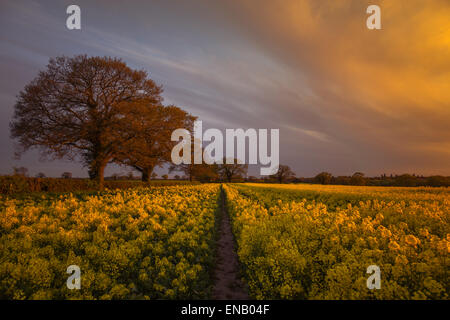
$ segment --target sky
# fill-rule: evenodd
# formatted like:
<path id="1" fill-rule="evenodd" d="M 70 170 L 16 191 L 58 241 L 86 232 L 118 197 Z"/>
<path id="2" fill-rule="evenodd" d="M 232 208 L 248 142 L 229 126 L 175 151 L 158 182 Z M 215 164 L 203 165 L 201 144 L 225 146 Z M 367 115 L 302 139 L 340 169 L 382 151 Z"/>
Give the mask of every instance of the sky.
<path id="1" fill-rule="evenodd" d="M 243 0 L 213 1 L 209 0 L 121 1 L 64 1 L 1 0 L 0 5 L 0 137 L 0 174 L 11 174 L 13 166 L 26 166 L 32 176 L 41 171 L 50 176 L 60 176 L 62 172 L 69 171 L 80 178 L 88 175 L 82 164 L 60 160 L 42 162 L 37 151 L 28 151 L 20 160 L 14 159 L 14 142 L 10 138 L 9 127 L 17 94 L 47 65 L 49 58 L 64 55 L 69 56 L 80 55 L 121 57 L 130 67 L 146 70 L 151 78 L 164 87 L 164 104 L 176 104 L 202 120 L 204 128 L 280 129 L 280 163 L 289 165 L 298 176 L 310 177 L 324 170 L 336 175 L 349 175 L 360 170 L 368 176 L 405 173 L 450 175 L 450 1 L 446 0 L 370 0 L 322 0 Z M 76 3 L 81 9 L 81 30 L 67 30 L 66 25 L 66 7 Z M 381 30 L 369 30 L 366 26 L 366 9 L 371 3 L 381 7 Z M 130 169 L 110 165 L 105 173 L 127 173 Z M 251 172 L 256 174 L 259 170 L 251 167 Z"/>

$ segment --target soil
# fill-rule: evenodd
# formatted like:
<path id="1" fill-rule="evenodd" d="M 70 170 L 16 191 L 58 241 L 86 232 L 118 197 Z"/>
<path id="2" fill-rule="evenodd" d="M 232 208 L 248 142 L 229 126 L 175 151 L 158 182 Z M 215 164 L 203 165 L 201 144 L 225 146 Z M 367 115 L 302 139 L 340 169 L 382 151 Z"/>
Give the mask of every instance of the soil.
<path id="1" fill-rule="evenodd" d="M 219 229 L 219 237 L 217 243 L 217 252 L 215 269 L 213 274 L 214 286 L 212 294 L 212 298 L 216 300 L 241 300 L 250 299 L 243 283 L 240 279 L 239 264 L 238 257 L 235 249 L 235 245 L 231 227 L 231 221 L 226 206 L 225 194 L 223 190 L 221 192 L 221 219 Z"/>

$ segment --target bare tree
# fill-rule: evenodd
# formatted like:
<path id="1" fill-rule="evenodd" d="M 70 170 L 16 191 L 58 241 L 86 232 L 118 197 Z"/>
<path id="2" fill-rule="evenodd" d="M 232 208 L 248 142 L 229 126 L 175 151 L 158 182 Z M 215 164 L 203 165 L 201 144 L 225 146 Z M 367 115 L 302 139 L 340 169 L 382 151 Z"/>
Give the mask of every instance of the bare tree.
<path id="1" fill-rule="evenodd" d="M 285 165 L 279 165 L 279 167 L 277 173 L 271 176 L 272 178 L 276 179 L 279 183 L 283 183 L 295 177 L 295 173 L 291 170 L 289 166 Z"/>
<path id="2" fill-rule="evenodd" d="M 60 57 L 50 60 L 46 70 L 39 73 L 37 77 L 29 83 L 19 95 L 15 108 L 15 112 L 11 125 L 11 137 L 18 140 L 17 156 L 31 148 L 36 147 L 40 149 L 42 156 L 50 156 L 57 158 L 81 159 L 88 168 L 90 177 L 97 180 L 101 189 L 103 185 L 105 167 L 135 135 L 126 124 L 127 116 L 136 104 L 149 106 L 160 104 L 162 100 L 162 88 L 149 79 L 146 72 L 133 70 L 120 60 L 108 57 L 90 57 L 80 55 L 72 58 Z"/>
<path id="3" fill-rule="evenodd" d="M 224 158 L 223 160 L 223 164 L 218 164 L 218 172 L 222 178 L 229 182 L 231 182 L 233 178 L 241 177 L 246 175 L 248 169 L 248 165 L 246 164 L 241 164 L 237 163 L 237 159 L 233 159 L 233 163 L 232 164 L 228 164 L 226 163 L 226 159 Z"/>
<path id="4" fill-rule="evenodd" d="M 196 147 L 200 146 L 199 148 L 202 155 L 203 155 L 203 149 L 201 145 L 201 142 L 195 139 L 194 138 L 192 134 L 191 135 L 191 147 L 190 151 L 191 155 L 191 159 L 190 163 L 181 163 L 177 165 L 171 164 L 169 168 L 169 173 L 176 172 L 181 172 L 188 177 L 189 181 L 193 181 L 193 179 L 195 176 L 195 172 L 197 168 L 200 164 L 194 164 L 194 160 Z"/>
<path id="5" fill-rule="evenodd" d="M 195 167 L 196 165 L 192 163 L 191 164 L 187 164 L 181 163 L 183 164 L 175 165 L 171 165 L 169 168 L 169 173 L 176 172 L 182 172 L 186 177 L 189 181 L 192 181 L 194 177 L 195 169 Z"/>

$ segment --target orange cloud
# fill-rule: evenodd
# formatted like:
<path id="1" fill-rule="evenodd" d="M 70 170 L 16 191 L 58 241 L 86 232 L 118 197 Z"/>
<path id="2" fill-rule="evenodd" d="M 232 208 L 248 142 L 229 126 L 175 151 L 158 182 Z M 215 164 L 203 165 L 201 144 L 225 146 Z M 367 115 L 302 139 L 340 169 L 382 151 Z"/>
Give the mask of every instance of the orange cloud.
<path id="1" fill-rule="evenodd" d="M 379 1 L 343 1 L 285 0 L 264 2 L 244 1 L 233 12 L 241 12 L 239 23 L 245 24 L 250 36 L 261 49 L 271 53 L 273 58 L 288 66 L 292 73 L 301 73 L 306 77 L 309 88 L 317 98 L 312 107 L 320 111 L 324 121 L 328 123 L 326 135 L 332 137 L 338 142 L 356 143 L 363 151 L 383 153 L 395 153 L 397 157 L 404 156 L 412 160 L 403 163 L 417 162 L 423 165 L 426 158 L 441 159 L 437 162 L 432 160 L 425 171 L 450 173 L 450 155 L 448 151 L 450 140 L 450 2 L 445 0 L 432 0 L 425 3 L 419 0 Z M 380 5 L 382 30 L 367 30 L 366 25 L 366 7 L 371 4 Z M 301 118 L 302 114 L 292 107 L 285 119 Z M 305 89 L 299 86 L 296 90 L 301 91 Z"/>

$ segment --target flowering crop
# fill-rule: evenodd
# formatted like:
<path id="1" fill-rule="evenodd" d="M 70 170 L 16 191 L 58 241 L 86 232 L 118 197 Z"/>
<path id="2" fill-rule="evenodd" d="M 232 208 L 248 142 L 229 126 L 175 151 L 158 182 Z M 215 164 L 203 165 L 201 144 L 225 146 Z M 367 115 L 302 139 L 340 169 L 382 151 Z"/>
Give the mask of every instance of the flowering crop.
<path id="1" fill-rule="evenodd" d="M 450 200 L 448 189 L 412 188 L 389 188 L 292 185 L 259 185 L 225 185 L 225 189 L 234 231 L 238 246 L 238 253 L 250 291 L 250 295 L 258 299 L 447 299 L 449 295 L 449 283 L 448 279 L 450 244 L 449 208 Z M 366 271 L 369 265 L 378 265 L 381 269 L 381 290 L 369 290 L 366 285 L 367 276 Z"/>
<path id="2" fill-rule="evenodd" d="M 154 188 L 141 188 L 124 191 L 109 191 L 80 199 L 70 194 L 49 199 L 29 200 L 0 199 L 0 299 L 88 299 L 141 298 L 145 299 L 164 298 L 203 298 L 208 296 L 210 284 L 209 267 L 214 261 L 215 216 L 218 209 L 219 185 L 202 185 L 198 186 L 177 186 Z M 69 290 L 66 286 L 66 268 L 70 265 L 78 265 L 81 270 L 81 290 Z"/>

